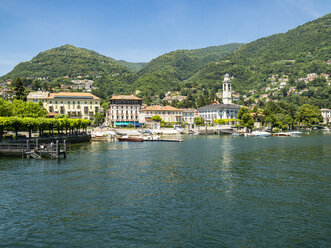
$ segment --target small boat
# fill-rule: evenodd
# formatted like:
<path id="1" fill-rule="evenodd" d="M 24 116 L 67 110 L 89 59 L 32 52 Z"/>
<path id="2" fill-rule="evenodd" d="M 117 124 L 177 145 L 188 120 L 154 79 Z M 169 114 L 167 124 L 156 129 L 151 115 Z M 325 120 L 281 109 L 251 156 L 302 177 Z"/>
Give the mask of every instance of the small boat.
<path id="1" fill-rule="evenodd" d="M 195 134 L 195 131 L 193 130 L 189 130 L 188 134 L 193 135 Z"/>
<path id="2" fill-rule="evenodd" d="M 301 136 L 302 134 L 302 132 L 298 131 L 291 131 L 293 132 L 289 132 L 290 136 Z"/>
<path id="3" fill-rule="evenodd" d="M 177 127 L 174 129 L 181 134 L 183 133 L 183 130 L 181 128 Z"/>
<path id="4" fill-rule="evenodd" d="M 290 133 L 274 133 L 273 136 L 279 136 L 283 137 L 287 136 L 291 136 Z"/>
<path id="5" fill-rule="evenodd" d="M 264 137 L 269 137 L 271 134 L 269 132 L 259 131 L 253 131 L 251 134 L 251 136 Z"/>
<path id="6" fill-rule="evenodd" d="M 121 135 L 126 135 L 126 133 L 118 131 L 115 131 L 115 134 L 118 135 L 123 136 Z"/>
<path id="7" fill-rule="evenodd" d="M 125 136 L 121 137 L 116 138 L 120 141 L 135 142 L 142 142 L 143 140 L 143 138 L 138 137 L 134 137 Z"/>

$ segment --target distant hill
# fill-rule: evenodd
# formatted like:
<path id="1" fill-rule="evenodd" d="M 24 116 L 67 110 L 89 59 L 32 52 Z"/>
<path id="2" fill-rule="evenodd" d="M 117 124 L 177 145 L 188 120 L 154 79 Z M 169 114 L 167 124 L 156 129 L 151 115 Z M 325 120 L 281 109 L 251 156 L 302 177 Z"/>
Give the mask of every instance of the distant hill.
<path id="1" fill-rule="evenodd" d="M 109 74 L 118 73 L 130 72 L 130 69 L 124 65 L 109 57 L 104 56 L 92 50 L 76 47 L 68 44 L 63 46 L 51 49 L 40 53 L 31 60 L 31 61 L 19 63 L 11 72 L 5 75 L 1 79 L 13 79 L 17 77 L 27 77 L 34 78 L 43 77 L 54 78 L 67 76 L 71 79 L 80 75 L 99 75 L 105 73 Z"/>
<path id="2" fill-rule="evenodd" d="M 155 90 L 159 89 L 166 90 L 178 86 L 178 82 L 188 79 L 192 75 L 201 67 L 213 61 L 217 61 L 236 50 L 244 44 L 232 43 L 227 45 L 213 46 L 205 48 L 189 50 L 177 50 L 160 56 L 147 63 L 143 69 L 138 72 L 139 78 L 135 83 L 135 87 L 143 89 L 147 87 Z"/>
<path id="3" fill-rule="evenodd" d="M 134 72 L 137 72 L 144 68 L 144 66 L 148 63 L 144 62 L 128 62 L 124 60 L 117 60 L 118 63 L 124 66 L 125 66 L 130 69 Z"/>
<path id="4" fill-rule="evenodd" d="M 258 89 L 264 86 L 268 83 L 268 79 L 272 74 L 288 75 L 294 79 L 306 76 L 307 73 L 330 73 L 331 69 L 327 62 L 331 57 L 331 13 L 325 16 L 297 27 L 285 33 L 277 34 L 262 38 L 247 44 L 246 44 L 233 53 L 218 61 L 214 61 L 201 67 L 189 80 L 193 85 L 197 86 L 206 87 L 217 84 L 221 81 L 224 74 L 229 73 L 234 76 L 233 85 L 235 89 L 240 90 Z"/>

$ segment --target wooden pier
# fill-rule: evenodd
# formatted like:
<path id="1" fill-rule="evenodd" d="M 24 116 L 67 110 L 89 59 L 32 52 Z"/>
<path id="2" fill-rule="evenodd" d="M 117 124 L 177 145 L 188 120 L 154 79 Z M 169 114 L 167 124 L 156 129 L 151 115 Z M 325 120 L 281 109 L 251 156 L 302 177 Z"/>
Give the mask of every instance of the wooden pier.
<path id="1" fill-rule="evenodd" d="M 66 143 L 64 139 L 62 146 L 57 139 L 55 143 L 41 144 L 38 143 L 38 139 L 36 139 L 34 143 L 28 140 L 24 143 L 23 142 L 17 143 L 0 143 L 0 155 L 15 156 L 22 156 L 22 158 L 29 158 L 40 159 L 44 157 L 49 158 L 56 158 L 54 159 L 62 158 L 66 158 Z"/>

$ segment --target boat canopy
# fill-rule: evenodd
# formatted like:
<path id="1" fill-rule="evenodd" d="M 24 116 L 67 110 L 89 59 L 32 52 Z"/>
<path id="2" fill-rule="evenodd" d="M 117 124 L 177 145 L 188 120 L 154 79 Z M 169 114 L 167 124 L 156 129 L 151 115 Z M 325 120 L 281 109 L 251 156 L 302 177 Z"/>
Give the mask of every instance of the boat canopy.
<path id="1" fill-rule="evenodd" d="M 118 126 L 126 126 L 130 125 L 130 124 L 135 126 L 136 127 L 140 126 L 143 124 L 136 122 L 116 122 L 115 125 Z"/>

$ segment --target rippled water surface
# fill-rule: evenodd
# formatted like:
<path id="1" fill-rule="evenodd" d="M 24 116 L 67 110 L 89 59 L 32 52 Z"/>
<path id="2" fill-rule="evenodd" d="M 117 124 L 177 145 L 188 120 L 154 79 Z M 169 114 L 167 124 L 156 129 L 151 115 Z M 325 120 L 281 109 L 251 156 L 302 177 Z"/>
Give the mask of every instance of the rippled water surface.
<path id="1" fill-rule="evenodd" d="M 195 136 L 185 137 L 183 143 L 162 143 L 154 142 L 132 143 L 96 143 L 74 146 L 65 160 L 26 160 L 0 157 L 0 247 L 331 247 L 331 134 L 316 134 L 299 137 L 273 137 L 267 138 L 220 136 Z"/>

